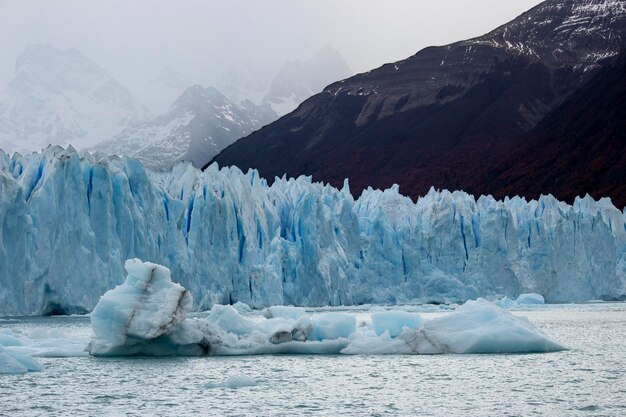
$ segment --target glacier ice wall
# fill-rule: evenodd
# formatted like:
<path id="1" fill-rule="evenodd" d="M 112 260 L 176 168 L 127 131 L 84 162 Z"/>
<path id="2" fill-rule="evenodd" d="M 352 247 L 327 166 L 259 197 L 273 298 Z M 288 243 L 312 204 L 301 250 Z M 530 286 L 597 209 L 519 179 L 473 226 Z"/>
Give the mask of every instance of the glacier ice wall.
<path id="1" fill-rule="evenodd" d="M 608 199 L 579 198 L 571 206 L 548 196 L 529 202 L 516 197 L 499 202 L 490 197 L 475 198 L 463 192 L 431 191 L 415 203 L 400 194 L 397 186 L 384 191 L 368 189 L 355 201 L 347 185 L 341 190 L 301 177 L 297 179 L 277 179 L 271 187 L 253 169 L 245 174 L 236 168 L 211 167 L 203 172 L 181 163 L 168 173 L 150 173 L 135 160 L 76 153 L 72 148 L 53 147 L 27 156 L 0 154 L 0 315 L 85 312 L 93 309 L 102 294 L 122 282 L 124 260 L 136 257 L 167 266 L 182 285 L 193 293 L 199 309 L 241 301 L 256 307 L 283 304 L 306 305 L 330 305 L 416 301 L 429 302 L 463 301 L 478 297 L 516 297 L 522 293 L 542 293 L 547 302 L 621 298 L 626 294 L 626 214 L 614 207 Z"/>

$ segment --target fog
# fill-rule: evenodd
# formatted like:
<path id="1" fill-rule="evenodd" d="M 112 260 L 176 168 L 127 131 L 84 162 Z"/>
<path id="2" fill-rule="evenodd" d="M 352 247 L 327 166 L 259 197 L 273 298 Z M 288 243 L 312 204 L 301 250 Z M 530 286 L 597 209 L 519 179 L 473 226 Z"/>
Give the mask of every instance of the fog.
<path id="1" fill-rule="evenodd" d="M 175 1 L 153 0 L 114 0 L 100 1 L 70 0 L 0 0 L 0 87 L 4 86 L 12 77 L 15 59 L 28 43 L 48 43 L 59 48 L 76 48 L 104 68 L 121 82 L 131 88 L 157 76 L 165 65 L 199 82 L 210 84 L 218 74 L 241 68 L 267 73 L 275 73 L 285 61 L 309 57 L 328 44 L 339 51 L 354 72 L 361 72 L 411 55 L 426 46 L 446 43 L 483 34 L 538 4 L 539 0 L 441 0 L 428 2 L 415 0 L 323 0 L 307 1 L 285 0 L 238 0 L 218 1 L 182 0 Z"/>

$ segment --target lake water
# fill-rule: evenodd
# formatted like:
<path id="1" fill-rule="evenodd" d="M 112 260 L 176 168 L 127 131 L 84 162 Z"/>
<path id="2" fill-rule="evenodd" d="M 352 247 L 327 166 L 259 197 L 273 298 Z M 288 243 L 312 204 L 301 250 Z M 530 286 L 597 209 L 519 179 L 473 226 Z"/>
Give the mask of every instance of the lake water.
<path id="1" fill-rule="evenodd" d="M 181 358 L 99 358 L 92 357 L 39 358 L 45 370 L 19 375 L 0 375 L 0 416 L 115 416 L 126 415 L 149 416 L 227 415 L 232 416 L 284 416 L 305 415 L 328 416 L 346 415 L 351 416 L 619 416 L 626 415 L 626 304 L 588 304 L 580 305 L 548 306 L 514 313 L 524 316 L 555 340 L 571 349 L 558 353 L 511 355 L 361 356 L 330 355 L 326 356 L 293 355 Z M 0 328 L 26 333 L 49 329 L 62 332 L 71 339 L 89 341 L 91 331 L 87 317 L 54 317 L 46 318 L 0 319 Z M 234 388 L 220 387 L 208 388 L 206 384 L 218 384 L 232 376 L 252 378 L 256 385 Z M 425 316 L 440 314 L 427 312 Z"/>

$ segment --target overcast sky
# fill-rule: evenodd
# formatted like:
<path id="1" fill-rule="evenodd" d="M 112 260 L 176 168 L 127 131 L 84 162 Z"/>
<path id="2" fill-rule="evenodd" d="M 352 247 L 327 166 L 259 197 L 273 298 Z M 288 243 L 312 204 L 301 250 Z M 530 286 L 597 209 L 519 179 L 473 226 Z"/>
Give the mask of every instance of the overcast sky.
<path id="1" fill-rule="evenodd" d="M 341 53 L 354 72 L 359 72 L 410 56 L 425 46 L 443 44 L 480 35 L 508 21 L 541 1 L 535 0 L 314 0 L 175 0 L 0 0 L 0 87 L 6 85 L 13 73 L 15 59 L 28 43 L 49 43 L 60 48 L 75 47 L 103 67 L 124 84 L 128 85 L 154 78 L 166 65 L 197 80 L 206 78 L 206 74 L 219 68 L 244 65 L 264 71 L 274 71 L 287 60 L 309 57 L 325 45 L 330 45 Z"/>

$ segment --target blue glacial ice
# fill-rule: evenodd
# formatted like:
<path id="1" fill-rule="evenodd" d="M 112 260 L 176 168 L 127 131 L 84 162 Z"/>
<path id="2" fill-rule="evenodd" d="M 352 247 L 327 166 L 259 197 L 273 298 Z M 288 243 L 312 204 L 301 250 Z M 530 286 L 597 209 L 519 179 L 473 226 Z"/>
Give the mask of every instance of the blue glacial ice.
<path id="1" fill-rule="evenodd" d="M 626 293 L 626 215 L 605 199 L 579 198 L 571 206 L 546 195 L 533 202 L 515 197 L 502 201 L 455 192 L 433 190 L 415 202 L 401 195 L 397 186 L 384 191 L 368 189 L 356 200 L 350 193 L 347 182 L 341 190 L 302 177 L 295 179 L 278 178 L 270 187 L 253 169 L 243 174 L 239 169 L 211 166 L 203 172 L 187 164 L 176 165 L 170 173 L 149 173 L 136 160 L 76 152 L 71 148 L 50 147 L 38 154 L 9 156 L 0 151 L 0 315 L 30 315 L 91 312 L 102 294 L 123 282 L 125 259 L 140 258 L 168 267 L 179 282 L 196 296 L 194 309 L 207 310 L 218 304 L 244 303 L 256 308 L 278 305 L 311 306 L 417 302 L 461 302 L 479 297 L 516 299 L 522 293 L 540 293 L 548 303 L 623 298 Z"/>
<path id="2" fill-rule="evenodd" d="M 516 300 L 511 299 L 505 296 L 501 299 L 494 302 L 497 305 L 503 308 L 512 309 L 526 308 L 543 306 L 545 304 L 545 300 L 543 296 L 539 294 L 533 293 L 527 294 L 520 294 Z"/>
<path id="3" fill-rule="evenodd" d="M 521 305 L 541 305 L 545 304 L 545 300 L 543 296 L 539 294 L 531 293 L 529 294 L 520 294 L 516 300 L 517 303 Z"/>
<path id="4" fill-rule="evenodd" d="M 86 344 L 84 340 L 69 337 L 60 331 L 52 329 L 35 329 L 27 332 L 21 331 L 15 331 L 3 327 L 0 331 L 0 374 L 7 373 L 11 374 L 42 370 L 43 366 L 37 361 L 36 357 L 68 357 L 87 356 Z"/>
<path id="5" fill-rule="evenodd" d="M 424 321 L 419 315 L 403 312 L 377 312 L 358 325 L 355 315 L 335 312 L 296 316 L 291 312 L 280 317 L 267 318 L 263 314 L 244 318 L 233 306 L 215 305 L 205 317 L 187 318 L 191 305 L 191 294 L 180 285 L 172 282 L 169 270 L 165 267 L 135 259 L 126 262 L 127 278 L 123 284 L 109 291 L 103 296 L 91 315 L 92 328 L 94 336 L 89 348 L 91 354 L 101 356 L 156 355 L 230 355 L 296 353 L 319 354 L 410 354 L 550 352 L 564 349 L 522 317 L 518 317 L 484 299 L 469 301 L 450 314 Z"/>
<path id="6" fill-rule="evenodd" d="M 43 369 L 37 360 L 30 356 L 19 353 L 1 346 L 0 347 L 0 374 L 18 374 L 30 371 L 39 371 Z"/>
<path id="7" fill-rule="evenodd" d="M 470 300 L 450 314 L 425 321 L 422 326 L 410 328 L 406 325 L 396 338 L 389 330 L 379 336 L 373 331 L 361 331 L 341 353 L 348 354 L 437 354 L 454 353 L 458 354 L 501 353 L 529 353 L 550 352 L 564 350 L 563 346 L 552 340 L 523 317 L 518 317 L 486 300 L 480 298 L 476 300 Z M 397 326 L 391 325 L 392 330 Z"/>
<path id="8" fill-rule="evenodd" d="M 386 331 L 391 338 L 398 336 L 406 329 L 404 328 L 411 329 L 421 328 L 423 325 L 423 320 L 419 314 L 402 311 L 387 311 L 383 312 L 376 312 L 371 314 L 371 319 L 372 327 L 377 336 L 382 336 Z"/>

